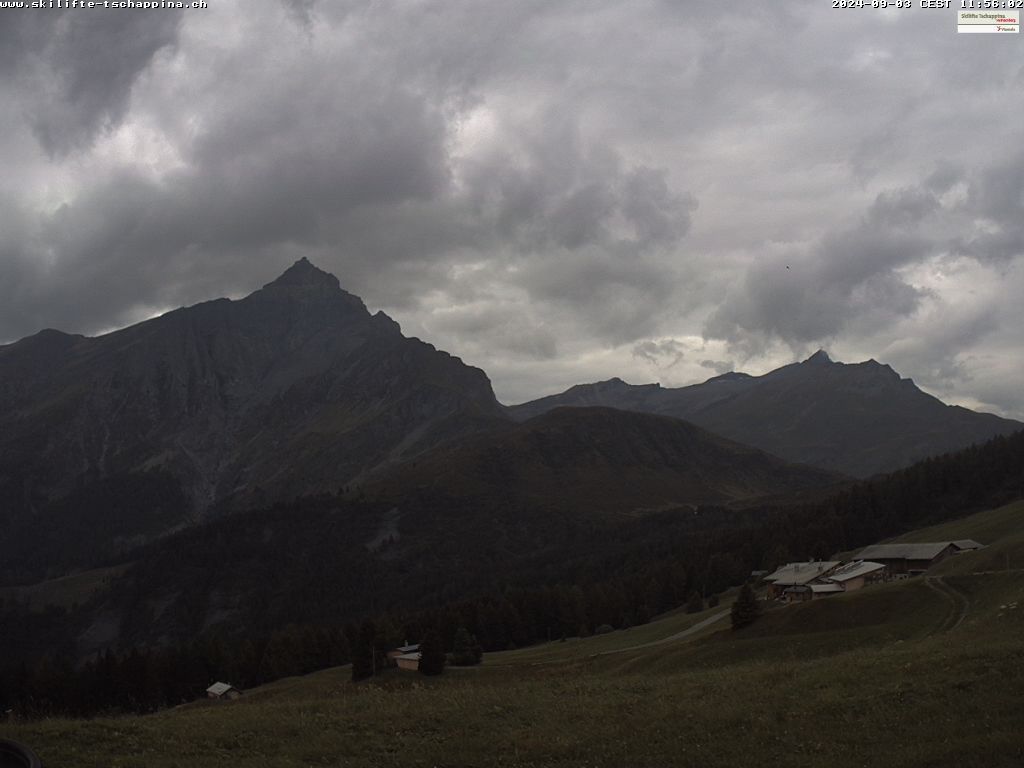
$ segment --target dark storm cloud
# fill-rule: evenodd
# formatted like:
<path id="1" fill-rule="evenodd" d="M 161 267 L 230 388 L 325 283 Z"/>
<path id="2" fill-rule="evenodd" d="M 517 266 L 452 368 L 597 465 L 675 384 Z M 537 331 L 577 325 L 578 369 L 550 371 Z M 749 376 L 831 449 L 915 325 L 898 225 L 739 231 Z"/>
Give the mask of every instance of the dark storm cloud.
<path id="1" fill-rule="evenodd" d="M 46 321 L 47 314 L 46 310 L 27 319 L 20 311 L 31 306 L 34 298 L 31 294 L 38 281 L 37 268 L 30 257 L 38 234 L 33 230 L 31 213 L 22 207 L 16 197 L 0 192 L 0 282 L 6 301 L 0 303 L 0 327 L 15 327 L 22 326 L 37 329 L 40 320 Z"/>
<path id="2" fill-rule="evenodd" d="M 431 332 L 450 334 L 461 340 L 460 349 L 467 354 L 480 354 L 487 345 L 497 343 L 505 350 L 513 355 L 534 360 L 554 360 L 558 353 L 558 341 L 550 329 L 520 306 L 499 303 L 489 306 L 484 312 L 480 306 L 471 305 L 463 309 L 448 309 L 433 316 L 430 327 Z"/>
<path id="3" fill-rule="evenodd" d="M 146 181 L 130 174 L 122 174 L 93 189 L 90 196 L 72 206 L 63 206 L 52 214 L 39 218 L 37 234 L 30 238 L 21 238 L 16 246 L 25 278 L 19 286 L 4 282 L 0 318 L 6 328 L 24 328 L 24 334 L 45 325 L 74 330 L 91 330 L 129 319 L 139 297 L 154 297 L 153 283 L 162 284 L 138 255 L 141 251 L 158 260 L 183 237 L 165 218 L 163 226 L 151 216 L 159 208 L 157 190 Z M 139 227 L 148 215 L 150 220 L 145 227 Z M 108 304 L 107 311 L 101 310 L 105 300 Z"/>
<path id="4" fill-rule="evenodd" d="M 277 69 L 274 62 L 255 63 L 235 61 L 237 90 L 216 94 L 210 103 L 189 105 L 203 110 L 203 129 L 178 148 L 183 163 L 157 179 L 131 164 L 95 175 L 82 193 L 38 219 L 45 236 L 37 243 L 22 242 L 20 250 L 28 260 L 53 262 L 53 272 L 37 272 L 34 290 L 10 293 L 11 284 L 4 285 L 4 333 L 8 338 L 32 332 L 46 312 L 48 324 L 90 332 L 133 319 L 147 311 L 256 287 L 307 249 L 331 246 L 326 266 L 337 269 L 337 256 L 345 253 L 347 236 L 360 237 L 344 230 L 356 211 L 430 200 L 448 184 L 444 119 L 428 100 L 397 85 L 385 90 L 374 80 L 353 72 L 343 79 L 317 78 L 306 68 Z M 374 269 L 372 253 L 352 256 L 368 276 Z M 166 86 L 177 95 L 179 85 Z"/>
<path id="5" fill-rule="evenodd" d="M 645 166 L 627 168 L 618 154 L 601 144 L 591 145 L 580 136 L 578 127 L 561 115 L 549 115 L 521 128 L 494 152 L 473 163 L 464 173 L 464 198 L 481 220 L 485 231 L 498 233 L 505 246 L 514 245 L 515 255 L 510 262 L 515 269 L 508 282 L 525 289 L 531 297 L 574 309 L 596 337 L 627 342 L 654 330 L 657 322 L 649 307 L 668 299 L 676 283 L 676 268 L 664 254 L 686 235 L 697 202 L 688 194 L 672 192 L 661 171 Z"/>
<path id="6" fill-rule="evenodd" d="M 46 219 L 43 248 L 56 255 L 61 277 L 50 285 L 55 320 L 73 328 L 96 328 L 131 315 L 140 306 L 162 306 L 188 302 L 205 288 L 215 295 L 239 280 L 231 272 L 246 272 L 287 257 L 289 247 L 318 243 L 325 220 L 341 218 L 359 206 L 386 205 L 429 195 L 445 176 L 440 160 L 440 133 L 419 105 L 380 99 L 377 114 L 366 108 L 352 121 L 339 115 L 334 124 L 337 134 L 319 135 L 297 118 L 287 126 L 288 135 L 305 139 L 296 151 L 274 152 L 272 146 L 286 128 L 274 122 L 280 111 L 242 125 L 230 122 L 219 136 L 196 145 L 196 165 L 158 182 L 132 171 L 114 173 L 90 186 L 90 193 L 62 206 Z M 28 310 L 20 301 L 8 301 L 10 316 Z M 377 130 L 374 123 L 386 119 L 388 130 Z M 125 314 L 110 316 L 113 307 L 122 307 Z M 426 143 L 435 136 L 433 152 Z"/>
<path id="7" fill-rule="evenodd" d="M 979 381 L 977 350 L 987 348 L 1016 361 L 1012 369 L 1020 371 L 1019 333 L 1008 331 L 1021 320 L 1010 312 L 1012 287 L 1020 284 L 1018 268 L 1024 236 L 1020 215 L 1024 186 L 1024 165 L 1016 153 L 1005 161 L 985 164 L 968 172 L 945 163 L 917 184 L 882 190 L 866 207 L 855 225 L 822 236 L 818 243 L 801 251 L 781 251 L 757 260 L 704 324 L 706 338 L 724 340 L 741 358 L 755 357 L 779 342 L 804 355 L 809 348 L 853 338 L 872 340 L 871 354 L 911 373 L 917 382 L 948 397 L 963 397 L 966 390 L 989 398 L 970 402 L 1020 416 L 1020 405 L 1009 407 L 1005 393 L 992 382 Z"/>
<path id="8" fill-rule="evenodd" d="M 996 161 L 976 178 L 970 185 L 967 199 L 963 207 L 980 225 L 970 236 L 957 238 L 954 247 L 960 253 L 981 260 L 1005 263 L 1024 255 L 1024 153 L 1016 152 Z"/>
<path id="9" fill-rule="evenodd" d="M 908 187 L 895 190 L 888 190 L 881 192 L 866 214 L 868 226 L 875 225 L 892 228 L 903 227 L 916 224 L 929 215 L 936 212 L 940 207 L 940 202 L 932 190 L 919 187 Z"/>
<path id="10" fill-rule="evenodd" d="M 76 329 L 94 329 L 124 321 L 149 307 L 173 305 L 259 284 L 301 252 L 340 274 L 347 287 L 389 305 L 414 308 L 435 287 L 450 291 L 452 265 L 501 259 L 504 269 L 487 269 L 461 278 L 459 290 L 469 297 L 497 278 L 506 291 L 521 290 L 583 320 L 595 336 L 627 340 L 654 328 L 648 302 L 669 296 L 676 269 L 663 255 L 686 234 L 696 202 L 688 194 L 674 191 L 660 168 L 626 164 L 614 146 L 583 136 L 577 118 L 544 102 L 537 112 L 501 124 L 501 135 L 471 147 L 473 153 L 453 167 L 446 106 L 462 85 L 381 79 L 380 70 L 361 61 L 363 50 L 339 50 L 321 63 L 340 75 L 325 78 L 301 57 L 269 62 L 227 60 L 234 88 L 188 105 L 202 114 L 201 130 L 178 147 L 181 165 L 157 179 L 131 169 L 101 175 L 89 183 L 89 192 L 65 203 L 46 221 L 47 248 L 61 267 L 61 282 L 48 286 L 54 298 L 53 323 Z M 513 353 L 532 348 L 540 356 L 552 354 L 550 330 L 522 343 L 502 332 L 492 340 Z M 13 299 L 8 314 L 14 334 L 31 332 L 35 314 Z M 481 329 L 505 328 L 500 318 L 480 317 Z M 501 301 L 477 307 L 479 315 L 503 311 Z M 438 324 L 461 341 L 459 324 Z M 280 44 L 317 45 L 285 36 Z M 64 285 L 78 286 L 65 297 Z"/>
<path id="11" fill-rule="evenodd" d="M 701 360 L 699 364 L 702 368 L 714 371 L 718 376 L 736 370 L 734 361 L 730 360 L 717 361 L 709 359 Z"/>
<path id="12" fill-rule="evenodd" d="M 660 368 L 671 368 L 677 365 L 685 358 L 686 346 L 674 339 L 666 339 L 658 341 L 647 341 L 636 344 L 633 348 L 632 353 L 633 357 L 644 360 Z"/>
<path id="13" fill-rule="evenodd" d="M 759 260 L 750 268 L 742 282 L 706 321 L 705 336 L 746 345 L 777 339 L 798 345 L 836 337 L 853 318 L 868 316 L 880 322 L 891 322 L 894 318 L 914 313 L 925 294 L 898 274 L 898 269 L 930 255 L 934 244 L 916 231 L 916 224 L 936 210 L 939 203 L 921 190 L 901 190 L 881 193 L 856 227 L 826 236 L 806 253 L 785 253 Z"/>
<path id="14" fill-rule="evenodd" d="M 919 371 L 918 376 L 931 382 L 952 379 L 966 381 L 971 379 L 970 367 L 959 358 L 959 354 L 998 328 L 998 317 L 995 308 L 989 307 L 958 318 L 956 323 L 937 323 L 925 334 L 918 338 L 903 342 L 899 349 L 901 359 Z"/>
<path id="15" fill-rule="evenodd" d="M 944 164 L 918 184 L 881 190 L 853 227 L 824 235 L 818 244 L 803 252 L 785 252 L 760 259 L 749 268 L 742 282 L 709 318 L 705 326 L 705 336 L 744 345 L 747 352 L 776 339 L 797 347 L 836 338 L 855 323 L 862 332 L 873 326 L 886 326 L 915 315 L 930 292 L 914 284 L 904 269 L 954 253 L 980 260 L 1009 260 L 1023 253 L 1024 231 L 1020 215 L 1024 166 L 1018 158 L 968 174 Z M 942 346 L 960 348 L 977 340 L 977 334 L 948 334 Z M 943 203 L 941 197 L 959 185 L 965 189 L 964 197 Z M 968 238 L 958 233 L 976 230 L 979 219 L 993 222 Z"/>
<path id="16" fill-rule="evenodd" d="M 552 107 L 505 131 L 500 143 L 466 164 L 461 174 L 468 189 L 465 196 L 474 206 L 477 213 L 492 219 L 499 236 L 514 239 L 523 250 L 561 249 L 572 251 L 589 246 L 617 243 L 641 250 L 675 243 L 686 234 L 696 202 L 691 196 L 670 190 L 664 171 L 644 166 L 625 168 L 621 156 L 605 143 L 586 140 L 576 117 Z"/>
<path id="17" fill-rule="evenodd" d="M 281 0 L 282 4 L 288 9 L 296 20 L 307 29 L 312 25 L 314 10 L 318 0 Z"/>
<path id="18" fill-rule="evenodd" d="M 251 8 L 223 0 L 202 13 L 158 12 L 6 15 L 0 25 L 0 159 L 8 173 L 0 186 L 9 203 L 0 215 L 0 339 L 8 340 L 48 325 L 92 333 L 178 305 L 257 288 L 301 255 L 336 273 L 345 287 L 398 317 L 406 328 L 513 382 L 501 395 L 520 400 L 580 377 L 607 378 L 639 365 L 682 384 L 722 370 L 734 359 L 768 369 L 822 342 L 919 367 L 936 389 L 963 387 L 970 369 L 978 391 L 1007 400 L 976 368 L 977 360 L 1015 359 L 1014 313 L 981 311 L 1021 283 L 1024 161 L 965 148 L 965 136 L 984 134 L 995 148 L 1020 134 L 1009 105 L 1024 87 L 1020 68 L 1006 67 L 1006 40 L 980 47 L 949 31 L 948 18 L 929 12 L 841 14 L 789 0 L 739 11 L 706 1 L 435 2 L 286 0 Z"/>
<path id="19" fill-rule="evenodd" d="M 98 132 L 117 123 L 127 110 L 133 84 L 140 73 L 147 68 L 156 53 L 176 41 L 183 14 L 175 10 L 141 14 L 105 9 L 72 9 L 65 11 L 46 10 L 30 14 L 6 13 L 0 36 L 0 69 L 18 79 L 23 89 L 24 105 L 36 136 L 49 155 L 59 156 L 89 144 Z"/>
<path id="20" fill-rule="evenodd" d="M 0 28 L 0 72 L 7 76 L 19 71 L 24 67 L 27 57 L 45 47 L 52 29 L 61 16 L 54 14 L 15 14 L 11 13 L 4 16 L 4 21 Z"/>

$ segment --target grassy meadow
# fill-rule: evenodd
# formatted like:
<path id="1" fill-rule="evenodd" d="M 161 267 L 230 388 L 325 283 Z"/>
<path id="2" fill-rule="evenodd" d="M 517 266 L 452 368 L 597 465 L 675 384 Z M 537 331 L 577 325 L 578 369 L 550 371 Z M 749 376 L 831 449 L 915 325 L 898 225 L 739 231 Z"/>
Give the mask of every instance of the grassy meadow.
<path id="1" fill-rule="evenodd" d="M 98 593 L 104 591 L 112 580 L 124 573 L 129 568 L 128 564 L 94 569 L 24 587 L 0 587 L 0 600 L 16 600 L 37 611 L 42 611 L 49 605 L 70 609 L 77 604 L 83 604 Z"/>
<path id="2" fill-rule="evenodd" d="M 1024 535 L 1024 501 L 1019 501 L 996 509 L 982 512 L 933 526 L 916 530 L 891 539 L 890 542 L 924 542 L 969 539 L 973 539 L 983 544 L 988 545 L 1019 535 Z"/>
<path id="3" fill-rule="evenodd" d="M 1024 765 L 1024 570 L 995 568 L 1001 562 L 1024 562 L 1024 505 L 1016 505 L 958 521 L 962 526 L 940 538 L 977 538 L 990 548 L 949 560 L 928 577 L 888 584 L 820 601 L 770 610 L 752 627 L 733 633 L 725 620 L 679 640 L 629 650 L 680 633 L 727 607 L 728 602 L 698 614 L 676 613 L 631 630 L 486 656 L 480 668 L 447 670 L 439 679 L 395 671 L 354 686 L 345 667 L 278 681 L 230 703 L 199 702 L 149 716 L 0 725 L 0 733 L 34 745 L 48 767 L 161 768 L 204 766 L 725 766 L 954 766 L 996 768 Z"/>

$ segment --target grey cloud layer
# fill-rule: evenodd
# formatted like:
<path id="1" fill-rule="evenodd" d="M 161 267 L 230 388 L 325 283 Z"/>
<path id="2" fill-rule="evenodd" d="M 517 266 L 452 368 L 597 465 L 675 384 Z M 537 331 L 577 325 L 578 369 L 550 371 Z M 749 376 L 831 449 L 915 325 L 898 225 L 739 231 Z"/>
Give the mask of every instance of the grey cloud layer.
<path id="1" fill-rule="evenodd" d="M 64 155 L 72 150 L 89 144 L 98 132 L 122 119 L 128 106 L 131 89 L 139 73 L 149 65 L 156 53 L 175 42 L 184 14 L 176 10 L 154 15 L 99 11 L 58 11 L 48 10 L 28 14 L 5 12 L 0 34 L 0 71 L 15 79 L 21 89 L 22 103 L 36 137 L 50 155 Z"/>
<path id="2" fill-rule="evenodd" d="M 285 1 L 253 7 L 220 2 L 208 12 L 40 14 L 35 22 L 8 14 L 0 27 L 1 159 L 15 172 L 0 187 L 0 339 L 13 339 L 47 326 L 92 333 L 174 306 L 255 288 L 302 254 L 338 274 L 344 286 L 399 317 L 407 328 L 489 370 L 506 400 L 524 399 L 593 376 L 701 378 L 732 363 L 764 370 L 820 344 L 889 361 L 933 388 L 1024 415 L 1024 403 L 996 383 L 1024 371 L 1012 312 L 992 308 L 994 292 L 1021 285 L 1024 158 L 965 150 L 965 138 L 981 128 L 993 145 L 1020 138 L 1011 103 L 1024 89 L 1024 70 L 1001 39 L 984 46 L 957 38 L 942 15 L 911 11 L 920 40 L 908 45 L 907 27 L 889 14 L 836 14 L 793 1 L 738 13 L 711 2 L 352 2 Z M 936 317 L 957 318 L 953 327 L 936 329 Z"/>
<path id="3" fill-rule="evenodd" d="M 825 234 L 817 244 L 804 252 L 782 253 L 755 262 L 724 303 L 711 314 L 705 325 L 705 335 L 740 345 L 777 340 L 798 345 L 838 337 L 854 322 L 863 330 L 871 325 L 885 327 L 916 314 L 930 291 L 913 284 L 914 275 L 902 271 L 909 266 L 964 256 L 983 264 L 1006 264 L 1024 256 L 1024 154 L 1017 154 L 1002 162 L 984 166 L 975 173 L 960 175 L 947 168 L 929 175 L 920 185 L 883 190 L 852 227 Z M 980 340 L 983 331 L 996 329 L 989 321 L 974 320 L 966 327 L 942 328 L 935 355 L 944 359 Z M 941 198 L 959 185 L 965 193 L 944 203 Z"/>

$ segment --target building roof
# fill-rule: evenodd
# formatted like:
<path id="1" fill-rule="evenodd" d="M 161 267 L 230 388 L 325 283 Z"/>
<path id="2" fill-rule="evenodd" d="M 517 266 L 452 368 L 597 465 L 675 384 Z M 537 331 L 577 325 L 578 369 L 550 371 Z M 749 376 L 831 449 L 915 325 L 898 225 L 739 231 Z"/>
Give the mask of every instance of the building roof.
<path id="1" fill-rule="evenodd" d="M 827 574 L 838 565 L 839 561 L 818 561 L 816 562 L 806 562 L 790 563 L 778 569 L 764 578 L 769 581 L 779 586 L 792 585 L 800 585 Z"/>
<path id="2" fill-rule="evenodd" d="M 409 653 L 400 655 L 394 658 L 397 660 L 412 660 L 419 661 L 422 654 L 418 652 L 413 653 Z"/>
<path id="3" fill-rule="evenodd" d="M 397 651 L 402 654 L 408 654 L 413 653 L 419 650 L 420 646 L 419 644 L 406 644 L 408 645 L 401 646 L 395 649 Z"/>
<path id="4" fill-rule="evenodd" d="M 808 586 L 814 594 L 843 592 L 843 589 L 841 585 L 834 583 L 825 583 L 819 584 L 813 583 Z"/>
<path id="5" fill-rule="evenodd" d="M 868 561 L 856 561 L 844 564 L 828 575 L 828 580 L 836 582 L 842 582 L 863 576 L 885 568 L 884 564 Z"/>
<path id="6" fill-rule="evenodd" d="M 931 560 L 938 556 L 945 549 L 953 545 L 951 541 L 944 542 L 880 544 L 867 547 L 858 554 L 858 560 Z"/>
<path id="7" fill-rule="evenodd" d="M 206 693 L 216 696 L 221 696 L 234 688 L 235 687 L 227 683 L 217 682 L 206 688 Z"/>
<path id="8" fill-rule="evenodd" d="M 959 550 L 977 550 L 985 547 L 985 545 L 971 539 L 963 539 L 961 540 L 957 540 L 952 542 Z"/>

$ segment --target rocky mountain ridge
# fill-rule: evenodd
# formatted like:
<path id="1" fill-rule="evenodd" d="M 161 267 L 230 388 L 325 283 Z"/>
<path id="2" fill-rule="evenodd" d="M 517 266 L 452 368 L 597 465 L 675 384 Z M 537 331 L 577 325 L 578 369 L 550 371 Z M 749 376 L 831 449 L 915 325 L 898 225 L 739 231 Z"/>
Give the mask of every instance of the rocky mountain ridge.
<path id="1" fill-rule="evenodd" d="M 0 542 L 0 582 L 21 583 L 116 560 L 134 547 L 223 511 L 263 508 L 295 498 L 366 490 L 384 499 L 429 489 L 442 501 L 425 506 L 435 514 L 448 499 L 533 511 L 558 507 L 599 514 L 741 500 L 828 486 L 840 474 L 865 476 L 1020 428 L 1019 423 L 944 405 L 875 361 L 853 365 L 834 364 L 824 353 L 759 377 L 732 372 L 684 389 L 629 385 L 619 379 L 571 388 L 566 393 L 508 409 L 498 403 L 485 373 L 417 339 L 404 337 L 397 323 L 342 289 L 338 279 L 302 259 L 261 289 L 239 300 L 218 299 L 178 310 L 95 339 L 47 330 L 0 349 Z M 561 406 L 590 406 L 516 425 Z"/>
<path id="2" fill-rule="evenodd" d="M 734 371 L 685 388 L 664 388 L 657 384 L 630 385 L 620 379 L 575 386 L 562 393 L 509 408 L 512 417 L 522 421 L 561 406 L 602 406 L 683 418 L 716 434 L 761 449 L 785 459 L 861 478 L 906 467 L 918 460 L 954 450 L 1023 428 L 1020 422 L 944 404 L 889 367 L 874 360 L 854 364 L 834 363 L 822 349 L 809 358 L 756 377 Z"/>
<path id="3" fill-rule="evenodd" d="M 239 301 L 220 299 L 184 308 L 100 337 L 88 338 L 48 330 L 0 349 L 0 485 L 23 515 L 104 478 L 126 474 L 166 473 L 179 481 L 196 514 L 228 499 L 246 506 L 335 489 L 347 482 L 427 449 L 444 440 L 505 417 L 485 374 L 426 343 L 402 336 L 399 325 L 382 312 L 370 314 L 361 300 L 341 289 L 337 279 L 302 259 L 274 281 Z"/>

